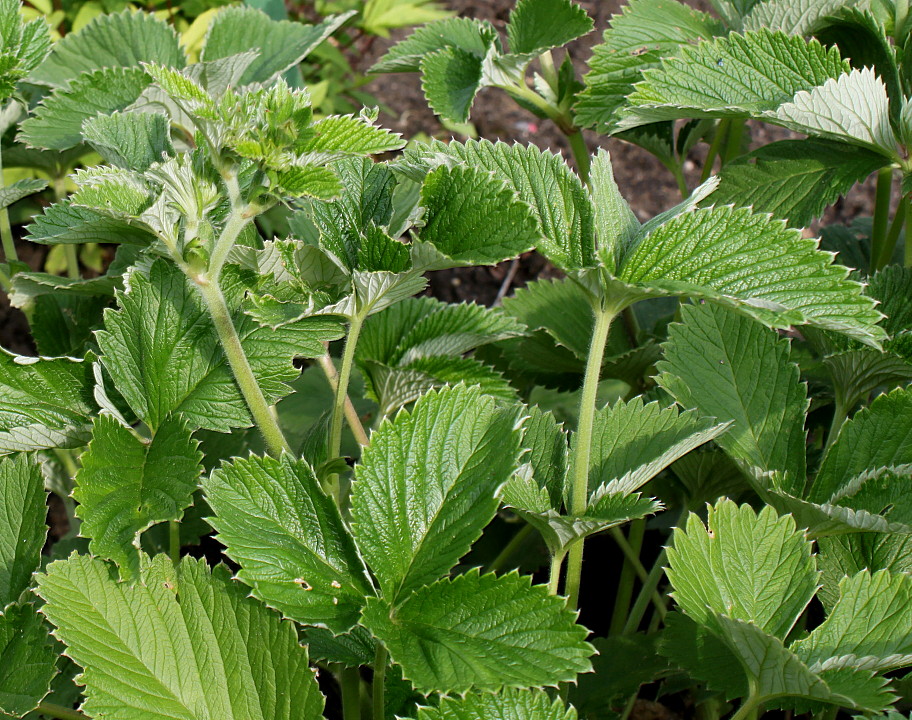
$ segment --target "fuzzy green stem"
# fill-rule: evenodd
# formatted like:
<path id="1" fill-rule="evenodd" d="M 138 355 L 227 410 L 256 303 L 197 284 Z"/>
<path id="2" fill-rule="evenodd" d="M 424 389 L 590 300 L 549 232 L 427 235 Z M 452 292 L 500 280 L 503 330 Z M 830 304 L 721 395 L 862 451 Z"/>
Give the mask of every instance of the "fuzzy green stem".
<path id="1" fill-rule="evenodd" d="M 10 276 L 0 267 L 0 288 L 5 292 L 9 292 L 12 286 Z"/>
<path id="2" fill-rule="evenodd" d="M 609 531 L 617 543 L 636 574 L 636 575 L 645 588 L 649 579 L 649 575 L 646 570 L 641 561 L 638 553 L 629 543 L 619 528 L 615 527 Z M 651 599 L 661 617 L 664 618 L 666 611 L 664 601 L 659 593 L 653 588 L 650 594 Z"/>
<path id="3" fill-rule="evenodd" d="M 871 261 L 872 267 L 876 267 L 879 258 L 886 256 L 889 260 L 889 251 L 884 247 L 888 242 L 888 225 L 893 175 L 893 168 L 887 167 L 878 171 L 877 175 L 872 233 Z"/>
<path id="4" fill-rule="evenodd" d="M 559 88 L 558 76 L 555 65 L 552 53 L 549 49 L 539 56 L 539 60 L 542 72 L 542 76 L 551 88 L 553 92 L 557 95 Z"/>
<path id="5" fill-rule="evenodd" d="M 355 351 L 364 320 L 361 315 L 357 314 L 351 320 L 342 358 L 341 366 L 338 377 L 330 428 L 329 445 L 329 457 L 334 458 L 340 455 L 345 402 L 354 362 Z M 331 480 L 333 493 L 338 503 L 340 499 L 340 489 L 338 483 L 338 476 L 334 476 Z"/>
<path id="6" fill-rule="evenodd" d="M 609 634 L 614 635 L 620 633 L 625 623 L 633 594 L 633 588 L 635 580 L 635 570 L 632 564 L 625 558 L 616 594 L 615 604 L 610 625 Z M 637 520 L 630 524 L 628 541 L 638 556 L 641 551 L 645 532 L 645 520 Z"/>
<path id="7" fill-rule="evenodd" d="M 0 240 L 2 240 L 2 245 L 5 259 L 8 263 L 19 260 L 13 237 L 7 208 L 3 208 L 0 212 Z M 0 152 L 0 188 L 4 188 L 2 157 L 2 152 Z"/>
<path id="8" fill-rule="evenodd" d="M 908 268 L 912 268 L 912 208 L 907 208 L 905 218 L 904 260 L 904 266 Z M 905 197 L 904 205 L 912 204 L 912 195 Z"/>
<path id="9" fill-rule="evenodd" d="M 847 419 L 850 408 L 844 401 L 837 397 L 834 408 L 834 413 L 827 437 L 826 444 L 826 448 L 829 448 L 838 436 L 841 428 Z"/>
<path id="10" fill-rule="evenodd" d="M 560 577 L 564 559 L 566 555 L 566 550 L 552 556 L 550 567 L 548 590 L 549 594 L 553 595 L 557 595 L 559 590 Z"/>
<path id="11" fill-rule="evenodd" d="M 686 178 L 684 174 L 682 165 L 676 162 L 666 166 L 672 173 L 678 186 L 682 199 L 687 199 L 690 194 Z"/>
<path id="12" fill-rule="evenodd" d="M 581 396 L 578 425 L 574 440 L 573 473 L 571 499 L 569 510 L 571 515 L 578 516 L 584 514 L 588 501 L 588 479 L 597 392 L 605 346 L 612 321 L 617 313 L 617 309 L 600 307 L 594 310 L 595 320 L 592 339 L 588 355 Z M 568 606 L 575 609 L 577 605 L 581 578 L 584 542 L 581 538 L 570 547 L 565 589 L 568 600 Z"/>
<path id="13" fill-rule="evenodd" d="M 202 296 L 206 304 L 232 371 L 255 422 L 264 438 L 270 453 L 278 457 L 284 450 L 290 452 L 290 448 L 276 420 L 253 372 L 234 325 L 220 287 L 217 282 L 199 276 L 196 281 Z"/>
<path id="14" fill-rule="evenodd" d="M 590 172 L 590 159 L 589 152 L 581 131 L 577 129 L 572 132 L 566 134 L 573 155 L 575 160 L 580 177 L 584 184 L 588 185 Z"/>
<path id="15" fill-rule="evenodd" d="M 486 568 L 484 572 L 496 572 L 502 570 L 506 564 L 519 549 L 524 545 L 526 541 L 532 533 L 533 529 L 531 525 L 526 524 L 519 530 L 514 535 L 502 550 Z"/>
<path id="16" fill-rule="evenodd" d="M 374 666 L 374 674 L 372 694 L 373 706 L 373 720 L 384 720 L 385 714 L 385 676 L 386 672 L 388 655 L 386 647 L 380 642 L 378 642 L 375 655 Z"/>
<path id="17" fill-rule="evenodd" d="M 664 565 L 667 555 L 667 551 L 663 548 L 644 582 L 631 610 L 627 617 L 626 622 L 621 632 L 625 634 L 634 634 L 639 626 L 650 602 L 655 602 L 655 596 L 659 582 L 664 574 Z M 664 602 L 660 605 L 664 611 L 665 607 Z M 660 616 L 657 611 L 657 617 L 663 617 L 664 613 Z"/>
<path id="18" fill-rule="evenodd" d="M 64 245 L 64 249 L 67 273 L 67 277 L 71 279 L 80 279 L 79 259 L 76 244 L 69 243 Z"/>
<path id="19" fill-rule="evenodd" d="M 346 421 L 354 436 L 359 445 L 363 447 L 369 445 L 369 439 L 355 408 L 347 392 L 344 397 L 344 413 Z M 320 365 L 334 394 L 338 394 L 339 380 L 339 376 L 331 357 L 328 352 L 318 360 Z"/>
<path id="20" fill-rule="evenodd" d="M 174 565 L 178 565 L 180 561 L 180 552 L 181 548 L 180 533 L 180 526 L 177 521 L 171 520 L 168 525 L 169 531 L 169 555 L 171 560 Z"/>
<path id="21" fill-rule="evenodd" d="M 881 269 L 889 263 L 893 256 L 900 234 L 904 227 L 907 215 L 910 196 L 907 196 L 901 199 L 893 218 L 890 224 L 885 243 L 880 249 L 880 253 L 877 257 L 873 258 L 873 267 L 876 269 Z"/>
<path id="22" fill-rule="evenodd" d="M 741 145 L 746 126 L 746 119 L 732 119 L 729 125 L 729 129 L 725 143 L 725 148 L 722 160 L 723 165 L 728 163 L 741 154 Z"/>
<path id="23" fill-rule="evenodd" d="M 88 717 L 79 711 L 71 709 L 49 702 L 41 702 L 36 709 L 38 713 L 61 720 L 88 720 Z"/>
<path id="24" fill-rule="evenodd" d="M 218 282 L 224 264 L 239 235 L 257 214 L 255 209 L 245 205 L 246 206 L 234 206 L 225 224 L 214 248 L 209 262 L 208 273 L 212 282 Z"/>
<path id="25" fill-rule="evenodd" d="M 894 39 L 897 45 L 901 47 L 904 45 L 905 38 L 903 34 L 903 30 L 908 16 L 909 6 L 909 0 L 896 0 L 895 4 L 894 25 Z"/>
<path id="26" fill-rule="evenodd" d="M 710 145 L 701 175 L 700 180 L 701 184 L 707 181 L 712 174 L 714 163 L 722 148 L 730 123 L 729 119 L 723 119 L 718 123 L 714 137 Z"/>
<path id="27" fill-rule="evenodd" d="M 751 682 L 749 685 L 751 692 L 738 711 L 734 714 L 730 720 L 756 720 L 760 706 L 763 700 L 757 696 L 755 689 L 755 682 Z"/>
<path id="28" fill-rule="evenodd" d="M 338 675 L 340 685 L 342 700 L 343 720 L 361 720 L 361 680 L 359 668 L 342 668 Z"/>

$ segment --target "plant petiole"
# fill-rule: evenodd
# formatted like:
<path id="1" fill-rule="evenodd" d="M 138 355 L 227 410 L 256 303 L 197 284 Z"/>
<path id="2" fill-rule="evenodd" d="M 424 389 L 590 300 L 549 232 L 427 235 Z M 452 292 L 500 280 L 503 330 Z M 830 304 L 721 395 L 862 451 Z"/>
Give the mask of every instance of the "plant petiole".
<path id="1" fill-rule="evenodd" d="M 358 340 L 365 318 L 360 314 L 356 314 L 350 321 L 349 330 L 345 343 L 340 370 L 338 376 L 330 427 L 329 448 L 329 456 L 333 458 L 338 457 L 341 451 L 342 427 L 348 388 L 354 363 L 354 355 Z M 337 503 L 341 500 L 338 475 L 334 475 L 331 479 L 332 491 Z"/>
<path id="2" fill-rule="evenodd" d="M 871 264 L 874 269 L 879 269 L 878 263 L 881 259 L 886 258 L 884 264 L 889 261 L 890 250 L 885 247 L 888 243 L 888 223 L 892 188 L 893 172 L 892 167 L 886 167 L 877 172 L 875 199 L 875 204 L 872 229 Z"/>
<path id="3" fill-rule="evenodd" d="M 36 709 L 38 713 L 61 720 L 88 720 L 88 716 L 79 711 L 71 709 L 49 702 L 41 702 Z"/>
<path id="4" fill-rule="evenodd" d="M 388 657 L 387 649 L 383 643 L 378 642 L 375 655 L 374 664 L 374 673 L 372 693 L 373 720 L 384 720 L 385 714 L 385 679 Z"/>

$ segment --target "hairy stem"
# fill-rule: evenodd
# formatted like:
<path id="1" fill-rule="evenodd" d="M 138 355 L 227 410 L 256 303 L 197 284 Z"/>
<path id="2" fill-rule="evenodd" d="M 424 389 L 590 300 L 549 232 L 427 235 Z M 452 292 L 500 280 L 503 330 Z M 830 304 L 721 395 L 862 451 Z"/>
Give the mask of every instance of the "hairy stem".
<path id="1" fill-rule="evenodd" d="M 717 125 L 714 137 L 710 145 L 701 175 L 700 180 L 701 184 L 707 181 L 712 174 L 714 164 L 716 158 L 719 154 L 728 133 L 730 122 L 728 119 L 722 119 Z"/>
<path id="2" fill-rule="evenodd" d="M 580 177 L 584 184 L 588 185 L 589 181 L 590 167 L 590 159 L 589 152 L 581 131 L 576 128 L 573 132 L 566 134 L 568 140 L 575 160 Z"/>
<path id="3" fill-rule="evenodd" d="M 847 419 L 850 408 L 837 394 L 837 399 L 834 406 L 834 413 L 828 433 L 826 443 L 826 448 L 829 448 L 839 435 L 841 428 Z"/>
<path id="4" fill-rule="evenodd" d="M 9 217 L 8 208 L 3 208 L 0 212 L 0 239 L 2 239 L 2 245 L 5 259 L 8 263 L 18 260 L 18 256 L 13 237 Z M 0 152 L 0 188 L 4 188 L 2 157 L 2 152 Z"/>
<path id="5" fill-rule="evenodd" d="M 741 154 L 741 145 L 746 127 L 746 119 L 730 119 L 729 129 L 725 143 L 725 150 L 722 159 L 723 165 L 728 163 Z"/>
<path id="6" fill-rule="evenodd" d="M 67 276 L 71 279 L 80 279 L 78 252 L 75 244 L 70 243 L 64 245 L 64 249 L 67 272 Z M 56 202 L 60 202 L 67 196 L 66 187 L 66 179 L 64 175 L 60 174 L 55 174 L 52 181 L 52 185 Z"/>
<path id="7" fill-rule="evenodd" d="M 574 439 L 573 472 L 571 500 L 569 510 L 571 515 L 583 515 L 588 502 L 588 480 L 593 428 L 596 409 L 596 398 L 605 346 L 610 328 L 617 311 L 600 307 L 594 310 L 595 318 L 594 330 L 587 361 L 581 397 L 578 425 Z M 577 605 L 581 578 L 584 541 L 580 539 L 570 547 L 565 589 L 568 600 L 568 606 L 575 609 Z"/>
<path id="8" fill-rule="evenodd" d="M 171 560 L 174 565 L 178 564 L 180 560 L 180 551 L 181 547 L 180 536 L 180 526 L 178 521 L 173 520 L 168 523 L 169 535 L 169 555 Z"/>
<path id="9" fill-rule="evenodd" d="M 36 709 L 38 713 L 61 720 L 88 720 L 89 717 L 78 711 L 48 702 L 41 702 Z"/>
<path id="10" fill-rule="evenodd" d="M 756 720 L 762 700 L 755 691 L 755 682 L 749 683 L 751 691 L 747 698 L 739 709 L 730 720 Z"/>
<path id="11" fill-rule="evenodd" d="M 253 372 L 234 325 L 220 287 L 216 281 L 203 277 L 198 277 L 196 281 L 214 324 L 222 346 L 239 387 L 257 426 L 264 438 L 270 453 L 277 457 L 284 451 L 290 452 L 290 448 L 276 419 L 273 415 Z"/>
<path id="12" fill-rule="evenodd" d="M 690 196 L 690 191 L 688 187 L 686 178 L 684 174 L 682 165 L 679 163 L 674 163 L 667 166 L 672 173 L 676 181 L 682 199 L 686 200 Z"/>
<path id="13" fill-rule="evenodd" d="M 250 223 L 257 213 L 255 209 L 247 205 L 234 206 L 225 224 L 213 250 L 209 263 L 208 272 L 212 282 L 218 282 L 223 267 L 229 253 L 243 229 Z"/>
<path id="14" fill-rule="evenodd" d="M 646 578 L 622 629 L 622 634 L 632 634 L 637 631 L 650 602 L 654 603 L 658 585 L 664 575 L 664 565 L 668 552 L 663 548 Z M 665 606 L 663 600 L 661 606 L 664 612 Z M 664 613 L 660 616 L 657 611 L 657 617 L 663 617 Z"/>
<path id="15" fill-rule="evenodd" d="M 372 693 L 373 707 L 373 720 L 384 720 L 385 714 L 385 678 L 388 656 L 387 650 L 383 644 L 378 642 L 375 655 L 374 666 L 374 673 Z"/>
<path id="16" fill-rule="evenodd" d="M 559 590 L 560 577 L 564 559 L 566 555 L 566 550 L 552 556 L 550 566 L 550 570 L 548 588 L 549 594 L 553 595 L 557 595 Z"/>
<path id="17" fill-rule="evenodd" d="M 889 228 L 886 239 L 877 256 L 873 258 L 872 268 L 876 270 L 888 265 L 893 256 L 897 242 L 906 222 L 908 207 L 910 200 L 910 195 L 901 199 Z M 910 244 L 906 242 L 906 248 Z"/>
<path id="18" fill-rule="evenodd" d="M 515 553 L 522 547 L 533 532 L 533 529 L 531 525 L 526 524 L 514 534 L 513 538 L 505 545 L 503 549 L 485 569 L 485 572 L 496 572 L 502 570 Z"/>
<path id="19" fill-rule="evenodd" d="M 635 570 L 632 564 L 625 558 L 617 589 L 615 603 L 610 624 L 609 635 L 614 635 L 620 633 L 625 623 L 633 594 L 633 588 L 635 580 Z M 643 540 L 645 533 L 645 520 L 638 520 L 631 523 L 629 531 L 628 542 L 637 555 L 641 552 Z"/>
<path id="20" fill-rule="evenodd" d="M 369 444 L 369 439 L 355 408 L 347 392 L 344 397 L 344 412 L 345 418 L 356 440 L 362 447 Z M 328 352 L 317 360 L 320 365 L 334 394 L 338 394 L 339 380 L 339 376 L 331 357 Z"/>
<path id="21" fill-rule="evenodd" d="M 648 581 L 649 576 L 639 557 L 638 553 L 629 543 L 619 528 L 615 527 L 609 531 L 619 546 L 625 556 L 626 561 L 629 562 L 641 583 L 645 587 Z M 664 601 L 654 587 L 650 593 L 651 600 L 655 606 L 658 613 L 663 619 L 667 611 L 665 607 Z"/>
<path id="22" fill-rule="evenodd" d="M 878 171 L 876 184 L 875 203 L 872 232 L 871 263 L 873 268 L 877 268 L 878 259 L 885 256 L 889 259 L 889 251 L 884 248 L 888 241 L 888 225 L 893 175 L 893 168 L 887 167 Z"/>
<path id="23" fill-rule="evenodd" d="M 343 720 L 361 720 L 361 701 L 360 697 L 361 689 L 361 680 L 359 668 L 342 668 L 338 675 L 341 690 L 342 702 Z"/>
<path id="24" fill-rule="evenodd" d="M 365 319 L 357 313 L 351 320 L 342 358 L 341 366 L 338 377 L 330 428 L 329 449 L 329 458 L 339 457 L 341 450 L 342 427 L 348 388 L 354 363 L 354 355 L 360 333 Z M 332 476 L 332 491 L 338 503 L 340 499 L 339 476 Z"/>
<path id="25" fill-rule="evenodd" d="M 539 60 L 542 72 L 542 76 L 556 95 L 558 91 L 558 77 L 552 53 L 549 49 L 539 56 Z"/>
<path id="26" fill-rule="evenodd" d="M 905 229 L 904 252 L 904 266 L 908 268 L 912 268 L 912 208 L 907 207 L 905 215 Z M 912 203 L 912 195 L 908 195 L 903 202 L 904 208 Z"/>

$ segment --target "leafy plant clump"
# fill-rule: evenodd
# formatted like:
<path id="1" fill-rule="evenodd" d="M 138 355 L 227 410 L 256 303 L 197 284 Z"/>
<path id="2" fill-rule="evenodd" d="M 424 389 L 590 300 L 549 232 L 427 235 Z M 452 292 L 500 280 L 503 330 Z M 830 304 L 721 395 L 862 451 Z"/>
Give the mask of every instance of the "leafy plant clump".
<path id="1" fill-rule="evenodd" d="M 69 277 L 33 271 L 18 260 L 6 217 L 2 281 L 12 303 L 27 313 L 39 355 L 0 352 L 0 712 L 17 718 L 359 718 L 568 720 L 629 717 L 641 692 L 682 696 L 701 717 L 747 720 L 774 708 L 801 714 L 888 714 L 907 702 L 912 651 L 911 508 L 906 490 L 912 471 L 911 269 L 890 263 L 872 274 L 854 273 L 781 218 L 718 200 L 727 180 L 710 177 L 675 207 L 641 224 L 623 198 L 606 151 L 590 156 L 570 123 L 579 175 L 551 151 L 484 141 L 411 144 L 377 124 L 377 111 L 325 116 L 285 76 L 341 25 L 343 16 L 308 27 L 235 6 L 217 12 L 195 63 L 167 23 L 140 11 L 103 15 L 52 45 L 42 20 L 25 25 L 14 2 L 2 10 L 4 113 L 14 131 L 2 151 L 54 171 L 96 154 L 56 186 L 58 200 L 30 219 L 28 241 L 68 249 Z M 525 75 L 534 60 L 548 73 L 550 52 L 593 27 L 571 0 L 520 0 L 508 24 L 509 52 L 486 24 L 446 18 L 394 46 L 380 66 L 423 71 L 431 105 L 463 116 L 481 85 L 499 86 L 535 106 Z M 562 271 L 561 279 L 534 281 L 494 308 L 421 296 L 434 270 L 498 264 L 534 249 Z M 786 37 L 782 47 L 809 47 L 836 85 L 856 79 L 836 51 Z M 103 273 L 83 278 L 75 249 L 90 242 L 117 248 Z M 578 87 L 566 62 L 557 73 L 555 121 L 571 119 Z M 48 492 L 66 513 L 70 532 L 47 544 Z M 3 189 L 6 207 L 45 185 L 22 181 Z"/>

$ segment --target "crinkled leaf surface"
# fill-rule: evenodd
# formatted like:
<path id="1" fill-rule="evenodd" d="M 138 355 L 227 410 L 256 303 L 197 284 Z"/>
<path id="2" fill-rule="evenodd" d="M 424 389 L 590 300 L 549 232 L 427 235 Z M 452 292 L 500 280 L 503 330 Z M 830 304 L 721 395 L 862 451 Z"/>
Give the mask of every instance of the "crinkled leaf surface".
<path id="1" fill-rule="evenodd" d="M 180 519 L 185 508 L 190 505 L 202 470 L 201 455 L 186 423 L 180 417 L 169 417 L 159 426 L 150 442 L 143 442 L 111 415 L 103 414 L 95 417 L 92 439 L 87 450 L 82 456 L 73 496 L 79 503 L 77 514 L 82 520 L 80 534 L 91 539 L 90 548 L 95 555 L 116 561 L 124 578 L 136 579 L 140 570 L 139 535 L 155 523 Z"/>
<path id="2" fill-rule="evenodd" d="M 448 120 L 459 123 L 468 121 L 471 106 L 481 86 L 483 75 L 483 64 L 480 57 L 454 46 L 449 46 L 429 54 L 422 59 L 420 67 L 422 74 L 422 87 L 429 106 L 435 113 Z"/>
<path id="3" fill-rule="evenodd" d="M 30 603 L 8 605 L 0 616 L 0 713 L 14 717 L 20 717 L 35 709 L 49 691 L 51 682 L 57 672 L 56 663 L 58 656 L 51 642 L 48 627 L 34 605 Z"/>
<path id="4" fill-rule="evenodd" d="M 121 218 L 116 218 L 100 210 L 81 206 L 74 204 L 74 200 L 71 196 L 46 208 L 43 214 L 34 216 L 33 221 L 27 228 L 28 233 L 27 240 L 42 244 L 55 244 L 101 242 L 147 246 L 153 242 L 154 236 L 144 224 Z"/>
<path id="5" fill-rule="evenodd" d="M 0 454 L 48 448 L 67 448 L 80 446 L 88 437 L 89 416 L 93 413 L 91 369 L 89 363 L 71 358 L 34 358 L 0 351 Z"/>
<path id="6" fill-rule="evenodd" d="M 712 418 L 701 418 L 696 411 L 679 412 L 674 408 L 661 408 L 658 402 L 644 404 L 642 397 L 637 397 L 626 403 L 619 401 L 596 412 L 594 420 L 590 456 L 589 483 L 590 492 L 603 485 L 608 493 L 632 493 L 681 456 L 724 433 L 728 426 L 726 422 L 718 423 Z"/>
<path id="7" fill-rule="evenodd" d="M 210 521 L 231 558 L 241 566 L 238 578 L 251 586 L 254 595 L 286 616 L 305 624 L 322 624 L 337 633 L 349 630 L 358 620 L 365 596 L 371 594 L 372 586 L 358 552 L 333 500 L 324 493 L 311 467 L 304 460 L 295 461 L 285 454 L 279 459 L 253 456 L 236 459 L 221 466 L 203 483 L 206 499 L 216 515 Z"/>
<path id="8" fill-rule="evenodd" d="M 322 23 L 311 25 L 286 20 L 278 21 L 270 19 L 266 13 L 249 6 L 237 6 L 224 9 L 216 15 L 208 29 L 201 57 L 201 61 L 214 61 L 254 49 L 259 53 L 243 73 L 238 84 L 265 83 L 278 74 L 297 64 L 345 22 L 351 14 L 326 17 Z"/>
<path id="9" fill-rule="evenodd" d="M 613 16 L 600 44 L 595 46 L 588 64 L 589 72 L 584 78 L 585 88 L 580 92 L 575 108 L 577 122 L 584 127 L 594 127 L 598 132 L 607 133 L 615 129 L 618 110 L 624 105 L 636 82 L 641 79 L 643 70 L 658 66 L 661 58 L 678 54 L 687 45 L 699 40 L 709 40 L 722 33 L 721 23 L 710 15 L 702 13 L 674 0 L 633 0 L 624 5 L 621 13 Z"/>
<path id="10" fill-rule="evenodd" d="M 898 389 L 890 393 L 878 396 L 869 407 L 861 410 L 843 426 L 837 439 L 830 447 L 822 462 L 808 497 L 813 502 L 824 502 L 841 490 L 855 478 L 870 469 L 895 466 L 912 465 L 912 390 Z"/>
<path id="11" fill-rule="evenodd" d="M 31 577 L 40 564 L 41 552 L 47 533 L 45 522 L 47 511 L 44 478 L 39 464 L 32 455 L 18 454 L 0 459 L 0 507 L 4 508 L 0 522 L 0 606 L 5 607 L 16 600 L 30 583 Z"/>
<path id="12" fill-rule="evenodd" d="M 571 0 L 519 0 L 511 12 L 506 29 L 510 52 L 521 54 L 531 53 L 538 54 L 545 50 L 561 46 L 590 32 L 594 24 L 583 8 Z"/>
<path id="13" fill-rule="evenodd" d="M 124 397 L 139 416 L 155 429 L 171 412 L 181 412 L 193 426 L 222 431 L 249 425 L 249 413 L 220 347 L 216 333 L 200 296 L 189 284 L 182 272 L 170 263 L 161 260 L 153 263 L 148 276 L 137 270 L 130 275 L 128 291 L 119 295 L 120 309 L 106 311 L 105 330 L 97 335 L 104 363 Z M 273 403 L 289 391 L 286 383 L 298 376 L 291 359 L 307 355 L 315 357 L 326 352 L 321 343 L 339 337 L 338 323 L 329 318 L 310 318 L 275 329 L 260 326 L 247 316 L 237 314 L 235 325 L 252 367 L 268 400 Z M 235 282 L 227 272 L 225 285 Z M 239 291 L 236 287 L 230 294 L 237 296 Z"/>
<path id="14" fill-rule="evenodd" d="M 882 155 L 861 147 L 850 147 L 845 144 L 823 139 L 810 138 L 799 140 L 786 140 L 765 145 L 725 165 L 720 175 L 721 181 L 711 197 L 714 204 L 750 205 L 756 212 L 768 212 L 787 221 L 791 227 L 804 227 L 821 214 L 824 209 L 887 162 Z"/>
<path id="15" fill-rule="evenodd" d="M 10 184 L 0 189 L 0 209 L 5 208 L 20 200 L 44 189 L 47 187 L 47 182 L 43 180 L 31 179 L 22 179 Z"/>
<path id="16" fill-rule="evenodd" d="M 56 89 L 37 106 L 33 114 L 22 123 L 19 138 L 29 146 L 54 150 L 66 150 L 83 142 L 82 130 L 84 122 L 99 114 L 108 114 L 125 108 L 134 102 L 152 81 L 141 67 L 111 67 L 91 71 L 77 77 L 67 87 Z"/>
<path id="17" fill-rule="evenodd" d="M 39 579 L 39 595 L 47 601 L 42 611 L 56 627 L 55 635 L 67 645 L 67 654 L 84 669 L 79 679 L 86 687 L 83 711 L 91 717 L 108 715 L 129 720 L 144 720 L 151 716 L 190 720 L 320 720 L 324 702 L 308 663 L 307 651 L 299 644 L 295 628 L 246 595 L 242 586 L 231 580 L 229 571 L 222 565 L 211 570 L 201 561 L 185 558 L 176 569 L 163 553 L 146 562 L 139 584 L 116 583 L 103 561 L 76 554 L 51 564 Z"/>
<path id="18" fill-rule="evenodd" d="M 533 248 L 541 236 L 538 225 L 529 206 L 516 198 L 514 192 L 500 179 L 474 167 L 442 167 L 428 174 L 421 191 L 421 204 L 425 207 L 424 226 L 418 233 L 420 241 L 431 245 L 454 264 L 494 264 L 516 256 Z"/>
<path id="19" fill-rule="evenodd" d="M 356 468 L 351 501 L 354 536 L 384 595 L 391 604 L 407 598 L 408 592 L 432 582 L 449 570 L 470 547 L 495 514 L 498 503 L 496 492 L 515 470 L 520 450 L 520 433 L 511 414 L 497 408 L 493 399 L 483 396 L 478 388 L 456 386 L 429 393 L 419 400 L 411 412 L 402 411 L 375 431 Z"/>
<path id="20" fill-rule="evenodd" d="M 491 23 L 468 18 L 447 18 L 420 27 L 407 38 L 393 46 L 370 70 L 375 73 L 396 72 L 413 72 L 419 69 L 422 59 L 431 53 L 452 46 L 482 58 L 487 54 L 489 49 L 497 40 L 497 31 Z"/>
<path id="21" fill-rule="evenodd" d="M 781 471 L 788 474 L 790 487 L 797 492 L 804 488 L 806 461 L 804 421 L 808 404 L 806 387 L 800 380 L 799 368 L 789 359 L 789 343 L 755 321 L 722 307 L 708 304 L 681 307 L 684 323 L 671 325 L 663 359 L 658 365 L 660 383 L 685 407 L 698 409 L 704 415 L 732 422 L 732 426 L 717 441 L 735 460 L 763 471 Z"/>
<path id="22" fill-rule="evenodd" d="M 548 595 L 546 586 L 533 586 L 529 577 L 512 573 L 499 577 L 474 570 L 464 575 L 420 587 L 399 606 L 391 609 L 383 600 L 370 598 L 364 612 L 364 623 L 387 647 L 394 662 L 402 666 L 404 675 L 420 691 L 464 692 L 470 689 L 493 690 L 503 687 L 553 686 L 560 682 L 574 680 L 577 674 L 592 668 L 588 658 L 593 649 L 584 641 L 588 631 L 574 622 L 574 613 L 567 608 L 562 598 Z"/>
<path id="23" fill-rule="evenodd" d="M 98 115 L 85 121 L 82 127 L 82 136 L 108 162 L 129 170 L 144 171 L 155 163 L 162 162 L 163 156 L 174 156 L 174 151 L 170 137 L 170 126 L 168 120 L 164 115 L 156 113 L 125 113 L 115 112 L 110 115 Z"/>
<path id="24" fill-rule="evenodd" d="M 836 49 L 826 49 L 817 41 L 764 29 L 742 35 L 735 33 L 682 49 L 679 56 L 663 59 L 660 68 L 645 71 L 643 80 L 629 97 L 620 126 L 629 127 L 661 120 L 710 116 L 742 117 L 770 110 L 792 100 L 796 93 L 816 87 L 848 71 L 848 63 L 841 59 Z"/>
<path id="25" fill-rule="evenodd" d="M 449 697 L 442 698 L 439 707 L 421 707 L 417 714 L 417 720 L 477 720 L 481 718 L 488 720 L 576 720 L 578 713 L 571 707 L 567 707 L 561 700 L 552 700 L 545 691 L 536 690 L 506 689 L 500 692 L 491 694 L 471 693 L 461 698 Z"/>
<path id="26" fill-rule="evenodd" d="M 168 23 L 151 13 L 125 10 L 115 14 L 101 14 L 77 32 L 68 34 L 54 45 L 52 52 L 29 76 L 30 82 L 61 88 L 69 88 L 80 75 L 104 68 L 137 68 L 143 62 L 156 62 L 166 66 L 181 68 L 187 62 L 177 34 Z"/>
<path id="27" fill-rule="evenodd" d="M 631 249 L 623 260 L 618 275 L 621 281 L 663 291 L 716 299 L 760 320 L 773 327 L 787 327 L 793 324 L 808 324 L 841 332 L 876 348 L 885 338 L 885 332 L 876 324 L 880 317 L 871 300 L 863 295 L 861 284 L 847 279 L 848 269 L 833 263 L 833 255 L 819 251 L 816 241 L 802 238 L 799 231 L 786 228 L 784 223 L 770 220 L 768 216 L 726 206 L 683 213 L 668 220 L 647 234 Z"/>
<path id="28" fill-rule="evenodd" d="M 765 633 L 784 639 L 817 590 L 818 575 L 811 553 L 811 545 L 797 529 L 791 516 L 779 517 L 773 508 L 765 507 L 758 515 L 747 505 L 738 506 L 730 500 L 723 500 L 710 509 L 706 526 L 692 513 L 683 529 L 675 530 L 674 547 L 668 550 L 669 566 L 668 575 L 675 589 L 674 596 L 679 606 L 692 618 L 704 624 L 710 624 L 708 619 L 713 613 L 752 623 Z"/>

